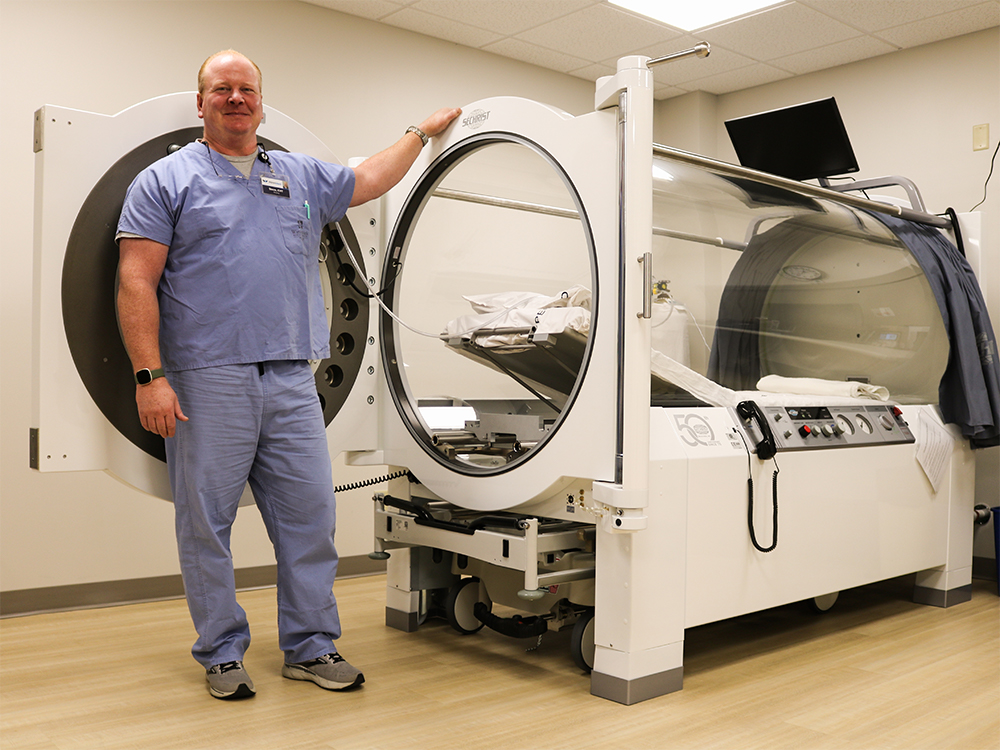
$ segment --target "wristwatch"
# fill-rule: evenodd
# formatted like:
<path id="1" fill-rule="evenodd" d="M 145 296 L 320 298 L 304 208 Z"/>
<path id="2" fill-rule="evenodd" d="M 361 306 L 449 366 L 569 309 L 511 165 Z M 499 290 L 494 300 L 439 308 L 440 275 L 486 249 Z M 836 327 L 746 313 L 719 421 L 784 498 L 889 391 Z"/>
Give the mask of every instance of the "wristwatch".
<path id="1" fill-rule="evenodd" d="M 139 385 L 147 385 L 157 378 L 164 377 L 164 372 L 162 368 L 151 370 L 147 368 L 143 368 L 134 373 L 135 382 Z"/>
<path id="2" fill-rule="evenodd" d="M 416 126 L 409 126 L 406 131 L 406 133 L 415 133 L 421 140 L 423 146 L 426 146 L 429 140 L 429 138 L 421 129 Z"/>

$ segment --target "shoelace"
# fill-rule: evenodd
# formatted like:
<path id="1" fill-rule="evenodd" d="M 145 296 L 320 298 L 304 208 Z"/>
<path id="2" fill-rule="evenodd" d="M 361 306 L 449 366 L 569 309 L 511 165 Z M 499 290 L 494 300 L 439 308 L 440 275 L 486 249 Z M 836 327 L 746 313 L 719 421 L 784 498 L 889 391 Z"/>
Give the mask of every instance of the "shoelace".
<path id="1" fill-rule="evenodd" d="M 337 663 L 345 660 L 343 658 L 339 653 L 330 653 L 309 662 L 303 663 L 303 666 L 312 666 L 324 663 Z"/>
<path id="2" fill-rule="evenodd" d="M 223 663 L 217 666 L 218 672 L 221 674 L 231 671 L 238 670 L 242 669 L 242 662 L 236 661 L 230 661 L 232 662 Z"/>

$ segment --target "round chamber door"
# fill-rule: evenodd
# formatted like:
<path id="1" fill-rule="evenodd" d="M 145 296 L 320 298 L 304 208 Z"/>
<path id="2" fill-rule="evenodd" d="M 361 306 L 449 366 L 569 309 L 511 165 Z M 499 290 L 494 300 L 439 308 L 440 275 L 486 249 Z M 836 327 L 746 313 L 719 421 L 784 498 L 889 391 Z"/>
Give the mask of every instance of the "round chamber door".
<path id="1" fill-rule="evenodd" d="M 435 461 L 459 473 L 476 476 L 499 474 L 531 459 L 559 429 L 579 392 L 591 355 L 592 311 L 596 309 L 597 277 L 593 235 L 579 195 L 568 175 L 545 149 L 523 136 L 492 131 L 457 142 L 432 162 L 410 191 L 392 235 L 383 272 L 381 331 L 386 378 L 397 409 L 411 435 Z"/>
<path id="2" fill-rule="evenodd" d="M 115 300 L 118 255 L 115 234 L 126 190 L 135 176 L 151 163 L 201 136 L 201 128 L 187 128 L 163 134 L 139 145 L 116 162 L 94 186 L 80 210 L 67 241 L 62 278 L 62 314 L 68 345 L 78 372 L 90 396 L 108 421 L 135 446 L 156 459 L 165 460 L 164 439 L 143 429 L 136 415 L 132 367 L 118 329 Z M 331 325 L 331 358 L 312 363 L 325 420 L 328 426 L 345 401 L 358 374 L 367 342 L 368 316 L 363 280 L 356 280 L 354 267 L 343 250 L 350 247 L 363 273 L 365 266 L 353 231 L 347 219 L 325 228 L 317 251 L 328 319 Z M 260 138 L 267 150 L 284 150 L 279 144 Z"/>

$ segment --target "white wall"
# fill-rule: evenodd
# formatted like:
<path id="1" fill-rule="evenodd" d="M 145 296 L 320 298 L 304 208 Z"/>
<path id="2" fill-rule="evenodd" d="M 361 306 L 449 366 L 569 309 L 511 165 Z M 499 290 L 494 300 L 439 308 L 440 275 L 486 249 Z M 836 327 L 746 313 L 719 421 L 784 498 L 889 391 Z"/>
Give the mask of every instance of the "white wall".
<path id="1" fill-rule="evenodd" d="M 5 143 L 4 172 L 9 189 L 0 208 L 2 239 L 0 361 L 0 590 L 6 591 L 177 574 L 172 505 L 130 489 L 104 473 L 40 474 L 29 469 L 32 248 L 33 112 L 45 103 L 111 115 L 152 96 L 195 89 L 197 69 L 208 54 L 232 46 L 253 58 L 263 70 L 264 101 L 304 125 L 332 148 L 341 160 L 378 151 L 398 139 L 405 129 L 441 106 L 459 106 L 488 96 L 513 95 L 540 100 L 579 114 L 592 108 L 592 85 L 585 81 L 298 2 L 169 2 L 2 0 L 0 7 L 0 142 Z M 341 494 L 338 545 L 343 556 L 362 555 L 371 550 L 371 494 L 360 491 Z M 237 567 L 271 564 L 274 560 L 257 512 L 251 508 L 241 510 L 232 541 Z M 354 479 L 338 461 L 335 482 Z"/>
<path id="2" fill-rule="evenodd" d="M 194 89 L 197 66 L 213 51 L 232 46 L 251 56 L 264 70 L 264 101 L 308 127 L 343 159 L 378 151 L 435 108 L 497 95 L 525 96 L 580 114 L 592 108 L 592 86 L 585 81 L 297 2 L 209 2 L 0 0 L 0 126 L 6 194 L 0 208 L 0 588 L 5 591 L 176 574 L 171 505 L 131 490 L 103 473 L 65 475 L 36 473 L 27 468 L 30 395 L 33 152 L 32 115 L 40 105 L 49 104 L 111 114 L 155 95 Z M 967 208 L 980 199 L 989 152 L 971 153 L 971 125 L 990 121 L 994 142 L 1000 135 L 997 75 L 997 29 L 724 97 L 694 95 L 660 105 L 658 141 L 712 154 L 711 131 L 721 129 L 721 118 L 832 94 L 838 97 L 866 176 L 894 171 L 916 179 L 932 209 Z M 364 555 L 370 548 L 368 495 L 359 491 L 342 495 L 338 543 L 343 555 Z M 237 567 L 270 563 L 270 549 L 254 509 L 242 510 L 233 539 Z M 670 125 L 684 122 L 694 144 L 670 139 Z M 1000 241 L 994 184 L 987 229 Z M 1000 291 L 990 293 L 994 321 Z M 991 489 L 996 489 L 995 457 Z M 338 467 L 336 481 L 347 478 Z"/>
<path id="3" fill-rule="evenodd" d="M 981 200 L 993 153 L 1000 138 L 1000 29 L 995 28 L 721 96 L 696 93 L 664 101 L 658 105 L 654 139 L 660 143 L 738 163 L 724 126 L 726 119 L 835 95 L 860 167 L 856 180 L 899 174 L 916 182 L 929 212 L 940 213 L 950 206 L 959 212 L 968 211 Z M 980 275 L 995 333 L 1000 327 L 1000 167 L 998 163 L 989 187 L 988 200 L 977 209 L 983 215 L 985 272 Z M 1000 447 L 977 451 L 977 502 L 994 507 L 1000 502 Z M 990 123 L 991 148 L 981 151 L 972 150 L 972 126 Z M 977 531 L 976 556 L 993 557 L 991 528 L 985 527 Z M 669 81 L 669 64 L 656 70 L 657 78 Z M 902 191 L 885 191 L 903 198 Z"/>

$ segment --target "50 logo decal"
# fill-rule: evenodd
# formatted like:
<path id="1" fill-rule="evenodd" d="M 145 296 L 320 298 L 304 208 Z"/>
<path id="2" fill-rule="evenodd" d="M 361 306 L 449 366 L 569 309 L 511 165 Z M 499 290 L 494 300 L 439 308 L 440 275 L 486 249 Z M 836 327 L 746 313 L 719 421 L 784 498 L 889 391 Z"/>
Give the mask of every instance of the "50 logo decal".
<path id="1" fill-rule="evenodd" d="M 674 415 L 675 426 L 682 441 L 692 447 L 702 446 L 707 447 L 714 447 L 723 444 L 716 437 L 714 430 L 707 420 L 697 414 L 692 413 Z"/>

